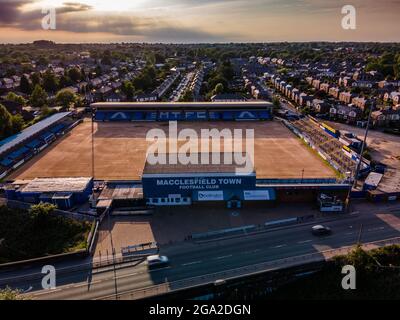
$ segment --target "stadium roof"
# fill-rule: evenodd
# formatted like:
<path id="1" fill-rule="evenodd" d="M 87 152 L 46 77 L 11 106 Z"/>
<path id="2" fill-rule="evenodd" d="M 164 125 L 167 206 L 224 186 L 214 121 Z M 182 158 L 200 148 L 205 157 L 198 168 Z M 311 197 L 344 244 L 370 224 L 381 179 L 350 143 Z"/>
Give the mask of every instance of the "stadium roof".
<path id="1" fill-rule="evenodd" d="M 194 110 L 199 109 L 244 109 L 255 109 L 268 108 L 272 107 L 272 103 L 265 101 L 248 101 L 244 102 L 164 102 L 126 103 L 111 102 L 103 103 L 94 103 L 90 106 L 99 110 L 122 110 L 129 109 L 127 110 L 142 109 L 165 109 L 169 110 L 174 109 L 190 109 Z"/>
<path id="2" fill-rule="evenodd" d="M 58 113 L 51 116 L 25 129 L 19 133 L 10 137 L 0 141 L 0 155 L 9 150 L 17 146 L 21 143 L 29 139 L 33 136 L 45 129 L 51 126 L 60 120 L 64 118 L 70 114 L 70 112 L 61 112 L 63 113 Z"/>
<path id="3" fill-rule="evenodd" d="M 23 187 L 21 191 L 27 193 L 34 193 L 57 192 L 83 192 L 87 187 L 92 179 L 88 177 L 81 177 L 79 178 L 37 178 L 28 183 L 25 187 Z"/>
<path id="4" fill-rule="evenodd" d="M 232 157 L 231 162 L 233 163 L 229 163 L 229 159 L 226 159 L 224 153 L 209 152 L 211 153 L 197 153 L 196 157 L 198 160 L 198 164 L 183 164 L 179 163 L 179 154 L 173 153 L 165 154 L 167 164 L 150 164 L 147 158 L 143 174 L 143 177 L 147 177 L 167 175 L 172 175 L 176 176 L 189 174 L 193 175 L 212 174 L 229 174 L 236 173 L 236 169 L 243 169 L 246 165 L 238 163 L 236 159 L 246 159 L 247 165 L 251 168 L 251 172 L 243 175 L 254 175 L 255 173 L 252 159 L 247 153 L 229 153 Z M 170 157 L 178 157 L 178 164 L 171 164 Z M 207 158 L 209 159 L 209 164 L 202 164 L 202 159 Z M 217 157 L 214 165 L 212 162 L 215 156 L 219 156 L 219 162 Z"/>

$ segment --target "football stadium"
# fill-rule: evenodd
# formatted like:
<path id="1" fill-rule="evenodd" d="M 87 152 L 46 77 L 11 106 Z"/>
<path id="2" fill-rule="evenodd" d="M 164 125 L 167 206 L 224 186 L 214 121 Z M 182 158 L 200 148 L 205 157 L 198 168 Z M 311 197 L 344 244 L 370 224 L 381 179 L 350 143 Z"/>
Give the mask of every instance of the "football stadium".
<path id="1" fill-rule="evenodd" d="M 189 205 L 202 202 L 221 202 L 229 206 L 239 207 L 246 203 L 313 201 L 322 193 L 334 195 L 343 198 L 348 192 L 348 185 L 338 180 L 336 171 L 314 151 L 307 146 L 280 121 L 273 119 L 272 106 L 269 102 L 205 103 L 92 103 L 92 118 L 75 121 L 67 114 L 54 119 L 45 126 L 37 127 L 36 131 L 14 141 L 0 157 L 5 167 L 3 178 L 21 192 L 8 193 L 20 200 L 26 199 L 22 188 L 32 191 L 31 183 L 38 179 L 47 179 L 45 184 L 41 184 L 40 191 L 58 198 L 82 199 L 72 195 L 71 179 L 89 178 L 106 186 L 98 197 L 98 206 L 105 207 L 119 203 L 124 206 L 138 202 L 153 206 L 164 206 Z M 165 130 L 167 141 L 182 146 L 186 141 L 176 141 L 176 137 L 167 136 L 170 121 L 176 121 L 178 130 L 192 129 L 200 136 L 204 129 L 254 130 L 254 155 L 252 172 L 240 176 L 234 171 L 238 164 L 222 165 L 207 164 L 187 165 L 149 165 L 146 157 L 149 146 L 146 136 L 151 129 Z M 29 150 L 33 140 L 38 145 L 42 144 L 43 130 L 60 135 L 40 151 L 35 149 L 25 160 L 23 153 L 20 159 L 12 159 L 16 150 Z M 56 179 L 57 185 L 63 184 L 59 179 L 69 179 L 68 188 L 60 195 L 61 189 L 45 191 L 42 187 L 51 184 L 49 179 Z M 231 140 L 232 149 L 228 150 L 225 143 L 223 151 L 233 152 L 233 144 Z M 87 194 L 87 187 L 81 189 Z"/>

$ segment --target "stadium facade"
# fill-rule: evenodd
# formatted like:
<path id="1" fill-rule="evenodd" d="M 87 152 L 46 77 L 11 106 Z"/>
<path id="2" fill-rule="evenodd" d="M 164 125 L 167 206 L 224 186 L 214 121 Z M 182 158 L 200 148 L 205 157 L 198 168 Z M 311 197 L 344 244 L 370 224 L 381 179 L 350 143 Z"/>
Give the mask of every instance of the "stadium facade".
<path id="1" fill-rule="evenodd" d="M 118 121 L 122 122 L 137 121 L 241 121 L 264 120 L 273 120 L 272 104 L 268 102 L 234 102 L 216 103 L 200 102 L 190 103 L 175 103 L 95 103 L 91 105 L 94 115 L 94 120 L 99 122 L 106 121 Z"/>

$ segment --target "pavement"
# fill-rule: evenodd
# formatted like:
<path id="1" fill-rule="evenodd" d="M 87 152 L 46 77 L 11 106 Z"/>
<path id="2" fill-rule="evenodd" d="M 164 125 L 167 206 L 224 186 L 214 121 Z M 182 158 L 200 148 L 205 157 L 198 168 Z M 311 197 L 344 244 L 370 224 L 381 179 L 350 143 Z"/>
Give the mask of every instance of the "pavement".
<path id="1" fill-rule="evenodd" d="M 331 236 L 321 238 L 312 236 L 309 225 L 301 225 L 290 228 L 283 228 L 261 234 L 203 244 L 185 243 L 162 247 L 160 253 L 168 256 L 171 262 L 170 266 L 159 270 L 149 271 L 144 261 L 138 261 L 123 267 L 106 269 L 101 271 L 84 270 L 72 273 L 65 273 L 57 277 L 57 288 L 52 290 L 40 290 L 40 280 L 10 281 L 9 285 L 26 291 L 31 298 L 36 299 L 101 299 L 116 293 L 122 293 L 138 289 L 143 289 L 158 285 L 164 286 L 164 290 L 176 281 L 185 280 L 200 276 L 206 279 L 208 275 L 237 268 L 254 266 L 258 264 L 278 261 L 275 267 L 279 267 L 279 261 L 286 258 L 297 257 L 310 254 L 323 255 L 328 250 L 337 249 L 354 245 L 360 240 L 365 243 L 400 237 L 400 205 L 396 204 L 379 207 L 360 204 L 359 208 L 363 211 L 325 224 L 334 230 Z"/>

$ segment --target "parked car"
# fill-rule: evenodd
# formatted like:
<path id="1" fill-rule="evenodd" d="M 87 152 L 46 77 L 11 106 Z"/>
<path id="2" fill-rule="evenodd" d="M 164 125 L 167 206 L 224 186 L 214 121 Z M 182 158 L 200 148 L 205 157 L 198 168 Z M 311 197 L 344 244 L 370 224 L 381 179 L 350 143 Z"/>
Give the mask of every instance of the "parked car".
<path id="1" fill-rule="evenodd" d="M 316 236 L 321 236 L 330 235 L 332 232 L 331 228 L 321 225 L 317 225 L 312 227 L 312 234 Z"/>
<path id="2" fill-rule="evenodd" d="M 169 264 L 169 260 L 168 257 L 164 256 L 157 255 L 147 256 L 147 264 L 149 269 L 165 267 L 166 266 Z"/>

